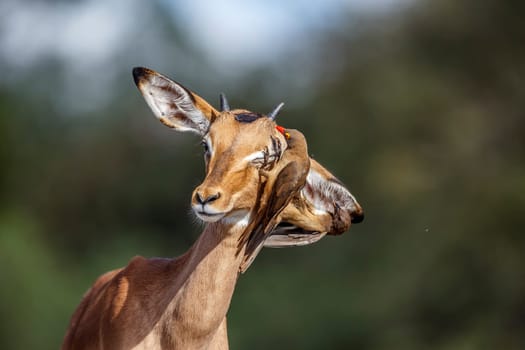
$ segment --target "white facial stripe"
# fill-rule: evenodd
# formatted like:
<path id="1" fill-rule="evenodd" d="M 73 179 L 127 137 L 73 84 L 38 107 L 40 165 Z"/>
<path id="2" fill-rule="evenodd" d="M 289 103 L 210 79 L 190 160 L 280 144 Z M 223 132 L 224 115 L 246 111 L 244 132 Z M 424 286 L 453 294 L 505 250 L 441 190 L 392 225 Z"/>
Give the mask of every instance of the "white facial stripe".
<path id="1" fill-rule="evenodd" d="M 261 151 L 257 151 L 259 152 L 255 152 L 243 158 L 243 162 L 250 162 L 254 160 L 259 158 L 263 158 L 264 157 L 264 153 Z"/>
<path id="2" fill-rule="evenodd" d="M 286 142 L 283 143 L 281 143 L 281 145 L 280 154 L 276 154 L 277 150 L 273 148 L 273 143 L 268 144 L 266 148 L 269 152 L 270 153 L 266 156 L 271 160 L 273 156 L 275 160 L 275 157 L 279 158 L 281 157 L 283 152 L 286 150 L 287 144 Z M 263 151 L 257 151 L 243 158 L 243 162 L 251 162 L 257 159 L 261 158 L 265 158 L 265 155 Z"/>

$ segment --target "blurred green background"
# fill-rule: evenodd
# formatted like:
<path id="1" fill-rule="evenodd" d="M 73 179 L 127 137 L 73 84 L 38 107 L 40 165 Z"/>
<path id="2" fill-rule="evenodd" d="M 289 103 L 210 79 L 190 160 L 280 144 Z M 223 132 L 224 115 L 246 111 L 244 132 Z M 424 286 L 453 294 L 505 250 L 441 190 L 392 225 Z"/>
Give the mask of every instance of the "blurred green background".
<path id="1" fill-rule="evenodd" d="M 218 92 L 226 92 L 231 105 L 265 113 L 281 100 L 287 102 L 278 122 L 305 132 L 311 153 L 348 185 L 365 209 L 366 220 L 341 237 L 329 237 L 310 247 L 281 250 L 265 249 L 238 283 L 229 314 L 229 334 L 231 349 L 525 349 L 525 51 L 525 1 L 427 0 L 245 2 L 104 0 L 65 1 L 3 1 L 0 5 L 0 277 L 0 349 L 58 349 L 72 312 L 93 280 L 105 271 L 125 265 L 135 255 L 171 257 L 183 253 L 202 230 L 189 211 L 190 193 L 204 176 L 199 140 L 193 136 L 173 132 L 156 121 L 131 80 L 132 66 L 147 66 L 178 80 L 217 106 Z"/>

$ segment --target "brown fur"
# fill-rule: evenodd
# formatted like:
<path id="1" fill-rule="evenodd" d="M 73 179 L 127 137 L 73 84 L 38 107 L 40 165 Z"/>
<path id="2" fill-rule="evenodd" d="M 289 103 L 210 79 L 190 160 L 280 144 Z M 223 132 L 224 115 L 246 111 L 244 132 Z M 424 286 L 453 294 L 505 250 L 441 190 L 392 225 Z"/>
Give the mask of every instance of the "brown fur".
<path id="1" fill-rule="evenodd" d="M 341 209 L 326 190 L 317 194 L 314 185 L 306 185 L 311 193 L 306 197 L 302 191 L 310 169 L 314 169 L 319 176 L 327 180 L 334 178 L 328 171 L 308 157 L 306 142 L 301 132 L 289 130 L 290 141 L 275 129 L 275 123 L 268 118 L 234 118 L 240 113 L 251 113 L 245 110 L 218 112 L 200 97 L 182 86 L 149 69 L 136 68 L 133 73 L 137 85 L 158 119 L 170 128 L 194 132 L 204 137 L 212 152 L 206 155 L 206 179 L 194 190 L 192 205 L 195 212 L 208 222 L 200 237 L 184 255 L 174 259 L 134 257 L 125 268 L 103 274 L 85 295 L 72 317 L 61 349 L 228 349 L 226 317 L 239 272 L 246 269 L 281 220 L 313 234 L 310 242 L 315 242 L 327 233 L 339 233 L 350 227 L 350 209 Z M 308 198 L 322 201 L 316 204 L 324 210 L 318 210 Z M 276 246 L 288 237 L 284 233 Z"/>
<path id="2" fill-rule="evenodd" d="M 214 223 L 208 225 L 200 237 L 188 252 L 176 259 L 147 259 L 140 257 L 134 257 L 125 268 L 107 273 L 99 278 L 85 296 L 74 314 L 63 344 L 62 349 L 143 349 L 153 348 L 172 349 L 227 349 L 226 326 L 225 318 L 237 278 L 238 270 L 241 258 L 236 255 L 238 239 L 243 230 L 236 230 L 233 225 L 227 226 Z"/>

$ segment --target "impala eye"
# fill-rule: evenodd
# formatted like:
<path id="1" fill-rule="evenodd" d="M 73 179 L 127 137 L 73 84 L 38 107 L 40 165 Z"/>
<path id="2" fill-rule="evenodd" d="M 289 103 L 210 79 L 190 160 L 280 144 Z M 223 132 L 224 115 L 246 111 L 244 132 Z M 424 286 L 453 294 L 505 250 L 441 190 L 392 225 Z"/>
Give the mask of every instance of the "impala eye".
<path id="1" fill-rule="evenodd" d="M 261 157 L 260 157 L 253 159 L 251 162 L 251 164 L 257 167 L 262 167 L 265 163 L 265 158 Z"/>
<path id="2" fill-rule="evenodd" d="M 203 147 L 205 155 L 209 155 L 210 151 L 210 149 L 208 143 L 204 140 L 200 142 Z"/>

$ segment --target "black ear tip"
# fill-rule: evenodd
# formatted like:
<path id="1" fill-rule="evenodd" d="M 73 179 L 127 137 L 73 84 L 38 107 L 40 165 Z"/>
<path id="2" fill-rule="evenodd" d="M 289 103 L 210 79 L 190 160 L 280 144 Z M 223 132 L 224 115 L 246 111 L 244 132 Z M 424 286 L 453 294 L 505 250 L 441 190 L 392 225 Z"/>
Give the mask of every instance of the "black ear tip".
<path id="1" fill-rule="evenodd" d="M 361 212 L 353 213 L 351 215 L 351 222 L 352 224 L 356 224 L 362 222 L 364 219 L 364 213 L 363 211 L 359 211 Z"/>
<path id="2" fill-rule="evenodd" d="M 147 69 L 143 67 L 134 67 L 132 71 L 133 76 L 135 84 L 138 85 L 141 79 L 146 75 Z"/>

